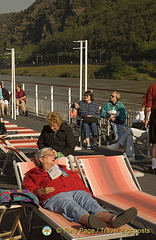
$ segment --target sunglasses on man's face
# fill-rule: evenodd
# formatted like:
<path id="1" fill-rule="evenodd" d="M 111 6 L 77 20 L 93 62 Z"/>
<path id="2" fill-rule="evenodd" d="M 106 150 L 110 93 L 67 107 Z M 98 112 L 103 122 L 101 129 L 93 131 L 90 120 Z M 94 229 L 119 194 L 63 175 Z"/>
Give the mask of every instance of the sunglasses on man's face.
<path id="1" fill-rule="evenodd" d="M 91 95 L 86 94 L 88 95 L 84 95 L 84 97 L 89 97 Z"/>
<path id="2" fill-rule="evenodd" d="M 111 98 L 112 96 L 112 98 L 116 96 L 112 95 L 110 95 Z"/>

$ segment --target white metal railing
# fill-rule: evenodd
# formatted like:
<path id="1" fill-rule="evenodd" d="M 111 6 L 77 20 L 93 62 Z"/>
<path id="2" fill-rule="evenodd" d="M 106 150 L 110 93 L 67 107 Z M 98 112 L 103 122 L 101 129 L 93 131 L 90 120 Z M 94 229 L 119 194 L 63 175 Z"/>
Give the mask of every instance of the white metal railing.
<path id="1" fill-rule="evenodd" d="M 52 86 L 48 84 L 23 83 L 22 87 L 26 91 L 27 99 L 27 110 L 32 113 L 33 113 L 38 116 L 45 116 L 51 111 L 56 111 L 60 112 L 64 120 L 69 121 L 70 121 L 70 118 L 69 109 L 72 103 L 77 102 L 79 99 L 79 89 L 77 88 L 71 88 L 63 86 L 55 86 L 57 85 Z M 104 98 L 100 98 L 99 96 L 100 95 L 95 92 L 95 96 L 97 96 L 95 99 L 99 106 L 104 105 L 104 104 L 108 99 Z M 128 125 L 132 122 L 132 115 L 134 115 L 135 110 L 127 110 L 127 117 Z M 131 102 L 125 103 L 124 101 L 125 105 L 132 107 L 133 107 L 135 105 L 139 111 L 140 105 L 140 103 L 135 102 L 135 104 Z M 10 83 L 9 81 L 5 81 L 4 83 L 3 81 L 3 86 L 9 91 L 11 91 Z M 129 107 L 125 108 L 129 109 Z"/>

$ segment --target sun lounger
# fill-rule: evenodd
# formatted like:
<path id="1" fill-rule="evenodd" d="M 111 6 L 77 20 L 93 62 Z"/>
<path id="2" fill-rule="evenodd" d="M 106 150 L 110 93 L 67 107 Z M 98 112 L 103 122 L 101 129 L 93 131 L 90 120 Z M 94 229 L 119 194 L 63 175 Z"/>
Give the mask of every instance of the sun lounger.
<path id="1" fill-rule="evenodd" d="M 1 151 L 5 156 L 5 158 L 4 163 L 1 169 L 0 170 L 0 174 L 3 175 L 5 171 L 7 165 L 10 161 L 12 162 L 15 156 L 19 161 L 30 161 L 30 159 L 25 155 L 23 151 L 19 150 L 15 147 L 7 140 L 2 137 L 0 137 L 0 143 L 1 141 L 0 146 Z M 32 149 L 36 149 L 35 147 Z M 30 144 L 29 147 L 30 149 Z"/>
<path id="2" fill-rule="evenodd" d="M 0 221 L 1 227 L 4 215 L 9 214 L 9 215 L 13 213 L 14 213 L 14 220 L 10 231 L 6 231 L 2 232 L 2 227 L 1 229 L 0 235 L 0 239 L 4 238 L 9 240 L 12 239 L 16 240 L 17 239 L 21 239 L 26 240 L 20 221 L 20 218 L 23 208 L 21 205 L 13 205 L 9 208 L 8 208 L 5 206 L 1 205 L 0 208 Z M 18 231 L 20 233 L 17 233 L 17 229 Z M 5 225 L 6 227 L 6 224 Z"/>
<path id="3" fill-rule="evenodd" d="M 133 230 L 127 225 L 125 225 L 118 229 L 114 229 L 107 227 L 105 231 L 96 231 L 93 229 L 89 229 L 87 228 L 83 225 L 76 223 L 70 222 L 64 218 L 64 217 L 59 214 L 50 211 L 45 209 L 40 206 L 39 209 L 34 209 L 34 212 L 40 217 L 44 220 L 53 228 L 58 232 L 62 235 L 61 236 L 68 240 L 96 240 L 113 239 L 118 238 L 123 239 L 121 238 L 127 237 L 134 236 L 135 232 L 134 228 Z M 18 162 L 14 161 L 13 163 L 17 180 L 17 182 L 20 189 L 22 185 L 21 182 L 26 172 L 30 169 L 36 165 L 32 162 Z M 62 158 L 59 163 L 63 164 L 64 160 L 63 158 Z"/>
<path id="4" fill-rule="evenodd" d="M 29 130 L 27 131 L 20 131 L 19 133 L 11 134 L 10 133 L 5 136 L 6 139 L 11 138 L 11 139 L 14 138 L 23 138 L 28 137 L 26 138 L 39 137 L 40 136 L 40 132 L 39 132 L 32 130 L 31 131 Z"/>
<path id="5" fill-rule="evenodd" d="M 11 122 L 4 122 L 5 127 L 8 129 L 14 127 L 14 128 L 18 127 L 18 125 L 10 123 Z"/>
<path id="6" fill-rule="evenodd" d="M 77 163 L 85 181 L 86 177 L 89 185 L 94 195 L 99 202 L 112 209 L 119 211 L 123 210 L 132 206 L 136 207 L 138 210 L 138 215 L 136 220 L 149 227 L 156 229 L 156 214 L 155 216 L 156 208 L 156 197 L 146 193 L 142 191 L 130 165 L 128 160 L 124 155 L 117 156 L 77 156 Z"/>

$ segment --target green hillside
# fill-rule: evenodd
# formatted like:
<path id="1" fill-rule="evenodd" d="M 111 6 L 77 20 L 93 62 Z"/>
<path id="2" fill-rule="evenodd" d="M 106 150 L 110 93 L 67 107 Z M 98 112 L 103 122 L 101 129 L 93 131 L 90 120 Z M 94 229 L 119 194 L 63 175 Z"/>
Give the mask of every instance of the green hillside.
<path id="1" fill-rule="evenodd" d="M 77 46 L 72 41 L 87 39 L 89 46 L 88 57 L 90 63 L 102 63 L 114 56 L 120 56 L 122 60 L 133 61 L 146 59 L 151 61 L 156 59 L 156 0 L 36 0 L 27 10 L 12 14 L 2 22 L 0 20 L 0 54 L 1 60 L 7 61 L 8 57 L 4 56 L 5 48 L 15 48 L 20 55 L 19 62 L 49 63 L 55 64 L 59 61 L 58 57 L 60 56 L 60 61 L 68 63 L 73 62 L 77 62 L 79 57 L 79 52 L 72 49 Z"/>

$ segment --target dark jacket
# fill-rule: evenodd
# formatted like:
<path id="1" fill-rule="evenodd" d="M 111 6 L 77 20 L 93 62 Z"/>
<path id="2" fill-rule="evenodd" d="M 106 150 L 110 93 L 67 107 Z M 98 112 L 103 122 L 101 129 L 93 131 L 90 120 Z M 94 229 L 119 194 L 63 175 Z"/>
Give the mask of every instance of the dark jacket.
<path id="1" fill-rule="evenodd" d="M 10 101 L 9 100 L 9 92 L 6 90 L 8 89 L 2 88 L 2 93 L 4 100 Z"/>
<path id="2" fill-rule="evenodd" d="M 61 176 L 57 178 L 52 180 L 49 175 L 45 170 L 36 167 L 32 169 L 27 172 L 23 182 L 23 188 L 28 190 L 33 193 L 39 198 L 40 202 L 44 202 L 47 199 L 59 193 L 64 192 L 79 190 L 82 190 L 90 193 L 89 189 L 85 186 L 78 174 L 73 171 L 69 170 L 67 170 L 65 166 L 61 165 L 60 166 L 61 168 L 65 170 L 68 175 L 68 177 Z M 48 187 L 54 187 L 55 189 L 55 191 L 48 194 L 43 195 L 39 195 L 38 190 L 38 189 Z"/>
<path id="3" fill-rule="evenodd" d="M 67 155 L 73 154 L 75 146 L 75 139 L 73 135 L 71 127 L 65 122 L 63 122 L 60 127 L 60 128 L 57 132 L 53 132 L 49 126 L 50 125 L 46 125 L 44 126 L 40 136 L 39 137 L 37 144 L 39 149 L 41 149 L 45 147 L 51 147 L 58 152 L 60 152 L 65 156 L 69 156 Z"/>

